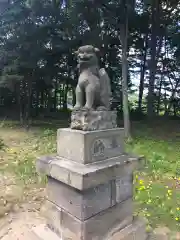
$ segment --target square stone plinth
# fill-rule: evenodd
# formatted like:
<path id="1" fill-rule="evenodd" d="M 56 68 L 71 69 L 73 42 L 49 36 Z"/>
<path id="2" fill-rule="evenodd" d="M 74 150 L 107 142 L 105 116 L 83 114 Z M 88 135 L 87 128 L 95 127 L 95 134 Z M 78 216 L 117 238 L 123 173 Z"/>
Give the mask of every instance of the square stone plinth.
<path id="1" fill-rule="evenodd" d="M 57 134 L 57 153 L 59 157 L 62 157 L 72 161 L 78 162 L 83 164 L 87 164 L 99 161 L 106 160 L 106 159 L 116 157 L 124 153 L 124 129 L 119 128 L 97 131 L 86 131 L 74 130 L 68 128 L 64 129 L 58 129 Z"/>
<path id="2" fill-rule="evenodd" d="M 117 128 L 117 112 L 115 111 L 86 111 L 81 110 L 77 111 L 72 111 L 71 118 L 71 129 L 76 129 L 86 131 L 102 130 L 107 129 Z"/>
<path id="3" fill-rule="evenodd" d="M 120 230 L 127 226 L 131 224 L 133 220 L 133 203 L 132 199 L 128 199 L 128 200 L 118 204 L 98 214 L 86 220 L 82 221 L 76 218 L 69 213 L 63 209 L 58 207 L 54 204 L 50 202 L 46 202 L 46 210 L 44 210 L 44 215 L 47 220 L 47 226 L 55 233 L 64 240 L 68 239 L 75 240 L 104 240 L 109 233 L 112 235 L 114 229 L 118 228 Z"/>
<path id="4" fill-rule="evenodd" d="M 63 183 L 51 178 L 48 178 L 47 191 L 48 200 L 55 204 L 59 207 L 64 209 L 72 215 L 77 218 L 81 220 L 85 220 L 113 206 L 118 203 L 120 203 L 132 197 L 133 195 L 133 179 L 132 174 L 123 177 L 119 177 L 104 184 L 101 184 L 95 187 L 87 189 L 83 191 L 80 191 Z"/>
<path id="5" fill-rule="evenodd" d="M 98 236 L 98 237 L 91 238 L 91 240 L 149 240 L 148 235 L 146 231 L 146 221 L 144 221 L 140 219 L 134 219 L 132 223 L 127 226 L 123 228 L 122 227 L 123 225 L 121 224 L 117 227 L 115 228 L 105 237 Z M 36 240 L 68 240 L 75 240 L 75 238 L 63 238 L 63 236 L 60 237 L 59 235 L 54 233 L 51 229 L 46 226 L 46 225 L 43 224 L 36 227 L 33 229 L 34 237 L 31 239 Z M 87 240 L 84 238 L 82 238 L 82 240 Z M 79 240 L 77 237 L 76 240 Z"/>
<path id="6" fill-rule="evenodd" d="M 44 224 L 42 224 L 38 226 L 33 228 L 32 230 L 31 237 L 30 235 L 31 239 L 32 240 L 64 240 L 60 237 L 54 232 L 46 225 Z"/>
<path id="7" fill-rule="evenodd" d="M 37 166 L 37 171 L 55 179 L 79 190 L 83 190 L 98 186 L 98 185 L 107 183 L 111 180 L 117 180 L 117 186 L 118 184 L 118 176 L 121 179 L 126 176 L 132 174 L 134 170 L 141 166 L 139 161 L 144 158 L 132 157 L 128 155 L 121 155 L 121 156 L 103 161 L 98 162 L 91 164 L 84 165 L 76 162 L 70 161 L 66 159 L 55 156 L 47 156 L 38 158 L 36 166 Z M 117 189 L 118 192 L 118 186 Z"/>

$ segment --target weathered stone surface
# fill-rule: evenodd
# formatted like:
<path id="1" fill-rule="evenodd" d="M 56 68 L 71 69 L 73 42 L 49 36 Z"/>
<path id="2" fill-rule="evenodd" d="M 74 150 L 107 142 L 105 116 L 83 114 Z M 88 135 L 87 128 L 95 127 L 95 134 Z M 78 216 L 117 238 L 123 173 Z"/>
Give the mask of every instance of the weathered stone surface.
<path id="1" fill-rule="evenodd" d="M 116 229 L 112 229 L 115 231 L 105 237 L 101 238 L 91 238 L 91 240 L 116 240 L 149 240 L 148 236 L 145 230 L 146 228 L 146 222 L 140 219 L 137 219 L 133 221 L 133 223 L 123 228 L 121 223 Z M 62 240 L 59 236 L 59 238 L 56 237 L 58 236 L 53 233 L 54 232 L 50 232 L 50 229 L 46 229 L 48 228 L 43 224 L 33 229 L 34 232 L 38 238 L 37 240 L 50 240 L 48 239 L 57 240 Z M 150 238 L 150 240 L 157 239 L 158 240 L 162 239 L 166 239 L 168 240 L 172 238 L 173 240 L 178 239 L 180 238 L 173 237 L 163 238 L 157 237 L 153 238 Z M 68 238 L 63 238 L 63 240 L 67 240 L 67 239 L 72 240 L 77 239 L 75 240 L 79 240 L 79 238 L 74 236 L 74 239 L 73 236 Z"/>
<path id="2" fill-rule="evenodd" d="M 49 228 L 44 224 L 40 224 L 42 225 L 37 226 L 32 229 L 32 238 L 30 239 L 35 240 L 62 240 L 62 238 L 61 238 L 56 234 Z"/>
<path id="3" fill-rule="evenodd" d="M 114 206 L 114 207 L 108 209 L 95 216 L 94 217 L 87 220 L 84 226 L 84 239 L 87 240 L 96 240 L 94 239 L 100 240 L 104 240 L 104 239 L 107 234 L 112 228 L 116 226 L 117 222 L 119 224 L 122 222 L 127 223 L 125 224 L 132 222 L 133 218 L 132 216 L 133 212 L 133 205 L 132 198 L 128 200 L 123 202 Z M 124 226 L 122 225 L 122 227 L 126 227 Z M 123 220 L 128 220 L 126 221 Z"/>
<path id="4" fill-rule="evenodd" d="M 47 175 L 68 185 L 80 190 L 83 190 L 94 187 L 98 185 L 106 183 L 111 180 L 115 179 L 119 176 L 123 177 L 123 176 L 131 174 L 134 170 L 138 168 L 139 162 L 142 158 L 132 157 L 125 155 L 121 155 L 120 157 L 114 158 L 108 160 L 95 163 L 86 165 L 81 164 L 58 157 L 49 156 L 40 157 L 37 162 L 37 170 Z M 43 172 L 41 165 L 46 166 L 46 168 L 43 168 Z M 44 162 L 49 162 L 49 164 L 45 164 Z"/>
<path id="5" fill-rule="evenodd" d="M 101 184 L 93 188 L 88 189 L 84 191 L 80 191 L 54 179 L 48 178 L 47 190 L 48 200 L 52 202 L 58 206 L 64 209 L 71 214 L 81 220 L 87 219 L 95 215 L 100 212 L 109 208 L 116 204 L 124 201 L 132 197 L 133 191 L 133 183 L 132 174 L 120 178 L 120 177 L 116 180 L 112 180 L 104 184 Z"/>
<path id="6" fill-rule="evenodd" d="M 86 131 L 88 132 L 77 130 L 73 130 L 68 128 L 66 129 L 58 129 L 57 136 L 57 150 L 58 156 L 80 163 L 87 164 L 108 159 L 109 158 L 113 158 L 119 156 L 124 153 L 124 130 L 120 128 L 112 129 L 97 131 Z"/>
<path id="7" fill-rule="evenodd" d="M 108 237 L 104 239 L 106 240 L 147 240 L 148 234 L 147 236 L 146 229 L 146 221 L 145 221 L 141 219 L 137 219 L 133 221 L 133 223 L 121 230 L 121 229 L 116 228 L 112 234 L 108 235 Z"/>
<path id="8" fill-rule="evenodd" d="M 46 200 L 41 209 L 41 215 L 46 218 L 47 225 L 53 232 L 60 236 L 61 234 L 60 222 L 61 216 L 61 208 L 56 205 L 51 203 L 50 201 Z M 51 224 L 52 223 L 54 224 Z"/>
<path id="9" fill-rule="evenodd" d="M 74 216 L 81 220 L 84 220 L 89 218 L 106 209 L 107 209 L 112 206 L 111 195 L 111 182 L 97 186 L 97 187 L 86 190 L 82 192 L 81 192 L 67 185 L 55 180 L 49 177 L 47 187 L 47 191 L 48 199 L 52 202 L 56 204 L 57 206 L 61 207 L 67 211 Z"/>
<path id="10" fill-rule="evenodd" d="M 117 128 L 117 115 L 116 111 L 85 111 L 82 110 L 78 111 L 73 111 L 71 114 L 71 129 L 76 129 L 86 131 L 105 130 L 110 129 Z"/>
<path id="11" fill-rule="evenodd" d="M 133 197 L 133 175 L 132 173 L 130 174 L 120 176 L 115 179 L 111 181 L 111 191 L 112 201 L 112 205 L 118 203 L 122 202 L 126 200 L 131 197 Z"/>
<path id="12" fill-rule="evenodd" d="M 38 160 L 40 159 L 37 159 L 36 164 L 36 168 L 38 171 L 39 172 L 45 174 L 47 173 L 45 172 L 50 172 L 51 166 L 51 162 L 54 160 L 55 156 L 46 156 L 45 159 L 44 159 L 41 161 Z"/>
<path id="13" fill-rule="evenodd" d="M 116 178 L 115 182 L 116 186 L 116 202 L 118 203 L 123 201 L 133 196 L 133 174 L 128 174 L 130 175 L 124 175 L 126 176 Z"/>
<path id="14" fill-rule="evenodd" d="M 47 223 L 50 228 L 54 230 L 54 232 L 58 233 L 59 237 L 62 237 L 62 239 L 81 240 L 104 240 L 108 233 L 112 231 L 116 226 L 120 226 L 118 229 L 120 230 L 128 225 L 132 223 L 133 217 L 132 218 L 133 208 L 133 204 L 132 199 L 128 199 L 130 200 L 125 201 L 110 208 L 84 221 L 82 221 L 74 217 L 62 208 L 60 213 L 60 210 L 57 206 L 52 203 L 53 207 L 47 209 L 47 215 L 49 214 L 52 216 L 59 216 L 59 220 L 55 218 L 48 219 Z M 53 210 L 53 214 L 48 212 Z M 58 221 L 59 225 L 56 225 Z"/>

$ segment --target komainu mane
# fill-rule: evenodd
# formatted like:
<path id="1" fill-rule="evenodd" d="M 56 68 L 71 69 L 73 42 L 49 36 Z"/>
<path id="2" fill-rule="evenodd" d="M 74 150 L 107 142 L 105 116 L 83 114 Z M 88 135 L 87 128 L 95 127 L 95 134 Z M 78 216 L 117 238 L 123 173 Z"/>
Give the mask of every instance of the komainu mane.
<path id="1" fill-rule="evenodd" d="M 79 73 L 80 73 L 77 86 L 76 89 L 76 104 L 74 108 L 74 110 L 78 110 L 82 109 L 89 110 L 109 110 L 110 108 L 111 91 L 110 80 L 104 68 L 100 69 L 99 67 L 97 54 L 100 50 L 90 45 L 80 47 L 76 53 L 78 61 Z"/>

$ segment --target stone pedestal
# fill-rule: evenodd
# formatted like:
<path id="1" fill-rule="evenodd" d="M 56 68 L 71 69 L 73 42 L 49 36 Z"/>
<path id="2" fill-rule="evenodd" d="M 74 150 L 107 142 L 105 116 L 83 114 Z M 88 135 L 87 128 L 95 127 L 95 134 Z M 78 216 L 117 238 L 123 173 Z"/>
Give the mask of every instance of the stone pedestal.
<path id="1" fill-rule="evenodd" d="M 86 131 L 67 129 L 59 129 L 57 135 L 57 156 L 47 156 L 39 158 L 37 162 L 37 170 L 42 173 L 48 175 L 46 210 L 45 215 L 47 220 L 47 224 L 34 229 L 36 237 L 43 240 L 47 239 L 76 240 L 132 240 L 130 239 L 142 240 L 146 240 L 145 224 L 138 220 L 133 220 L 133 172 L 138 166 L 141 159 L 136 157 L 130 156 L 124 153 L 124 129 L 116 128 L 106 130 Z"/>
<path id="2" fill-rule="evenodd" d="M 85 111 L 79 110 L 81 111 L 73 111 L 71 117 L 71 129 L 74 129 L 86 131 L 103 130 L 115 128 L 117 127 L 117 115 L 116 111 L 105 111 L 101 110 L 97 111 Z"/>

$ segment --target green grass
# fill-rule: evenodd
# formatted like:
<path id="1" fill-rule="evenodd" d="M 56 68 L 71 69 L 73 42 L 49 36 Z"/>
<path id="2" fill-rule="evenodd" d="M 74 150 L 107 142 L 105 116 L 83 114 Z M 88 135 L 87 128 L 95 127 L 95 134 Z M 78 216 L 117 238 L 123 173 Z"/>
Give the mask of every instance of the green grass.
<path id="1" fill-rule="evenodd" d="M 137 173 L 134 180 L 135 184 L 136 213 L 147 217 L 151 226 L 155 226 L 163 224 L 175 230 L 180 230 L 180 155 L 180 129 L 177 133 L 178 125 L 175 121 L 170 123 L 158 126 L 159 127 L 153 126 L 148 128 L 147 126 L 139 126 L 134 132 L 134 138 L 127 148 L 137 154 L 144 155 L 145 157 L 145 165 L 143 171 Z"/>
<path id="2" fill-rule="evenodd" d="M 146 159 L 144 169 L 136 173 L 134 179 L 135 185 L 134 189 L 135 195 L 136 210 L 135 214 L 142 215 L 147 217 L 151 226 L 166 225 L 174 230 L 180 230 L 180 143 L 180 133 L 179 123 L 176 121 L 164 122 L 158 121 L 148 126 L 144 123 L 139 123 L 133 124 L 132 130 L 133 134 L 133 140 L 128 144 L 127 149 L 139 155 L 144 155 Z M 62 121 L 64 122 L 42 123 L 36 123 L 34 127 L 28 132 L 18 127 L 18 125 L 10 122 L 5 122 L 0 128 L 0 136 L 4 140 L 0 142 L 5 150 L 0 152 L 1 160 L 1 171 L 7 171 L 13 174 L 24 183 L 29 185 L 33 183 L 37 184 L 43 180 L 36 172 L 35 165 L 36 158 L 41 155 L 51 154 L 56 152 L 56 128 L 68 126 L 68 122 Z"/>
<path id="3" fill-rule="evenodd" d="M 52 154 L 56 152 L 56 131 L 52 129 L 35 127 L 31 130 L 27 132 L 21 128 L 14 124 L 7 122 L 4 126 L 0 128 L 0 134 L 2 138 L 2 144 L 4 147 L 3 151 L 0 152 L 1 160 L 0 171 L 3 172 L 8 171 L 17 176 L 17 178 L 26 184 L 35 183 L 41 180 L 36 171 L 35 164 L 37 158 L 41 155 Z"/>

